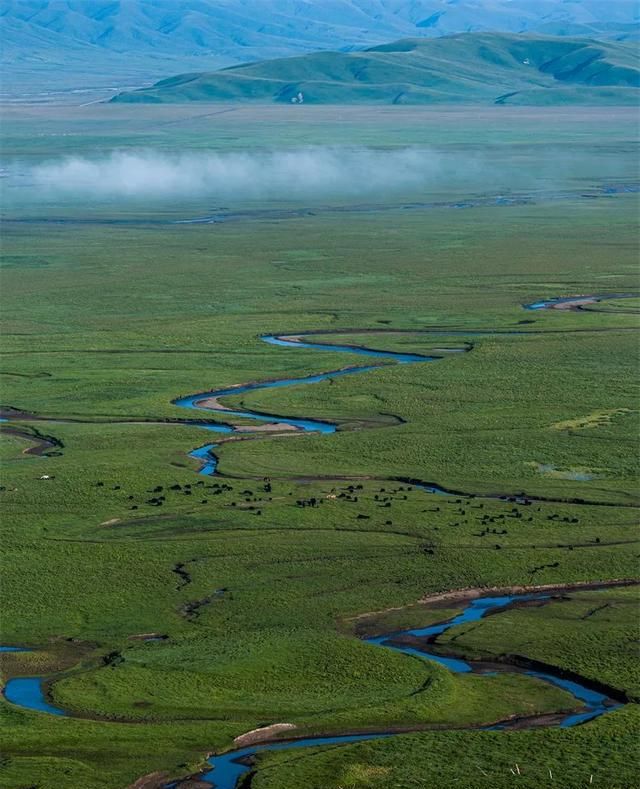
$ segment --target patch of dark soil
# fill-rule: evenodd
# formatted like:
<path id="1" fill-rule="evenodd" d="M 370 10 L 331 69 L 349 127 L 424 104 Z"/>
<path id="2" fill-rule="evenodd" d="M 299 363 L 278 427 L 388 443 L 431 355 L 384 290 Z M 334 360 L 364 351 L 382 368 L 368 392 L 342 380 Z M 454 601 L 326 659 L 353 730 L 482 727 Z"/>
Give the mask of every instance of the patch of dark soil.
<path id="1" fill-rule="evenodd" d="M 63 441 L 53 436 L 43 434 L 35 428 L 27 429 L 3 425 L 2 432 L 22 438 L 26 440 L 34 442 L 35 445 L 24 450 L 23 454 L 37 456 L 46 457 L 59 456 L 63 454 L 60 450 L 64 447 Z"/>
<path id="2" fill-rule="evenodd" d="M 180 579 L 178 585 L 176 586 L 176 590 L 180 590 L 193 581 L 190 574 L 186 569 L 186 563 L 176 563 L 171 571 L 178 575 L 179 579 Z"/>
<path id="3" fill-rule="evenodd" d="M 190 621 L 197 619 L 200 615 L 201 609 L 210 604 L 215 600 L 220 598 L 229 590 L 226 588 L 222 588 L 214 591 L 213 593 L 199 600 L 188 601 L 181 606 L 179 610 L 180 614 Z"/>

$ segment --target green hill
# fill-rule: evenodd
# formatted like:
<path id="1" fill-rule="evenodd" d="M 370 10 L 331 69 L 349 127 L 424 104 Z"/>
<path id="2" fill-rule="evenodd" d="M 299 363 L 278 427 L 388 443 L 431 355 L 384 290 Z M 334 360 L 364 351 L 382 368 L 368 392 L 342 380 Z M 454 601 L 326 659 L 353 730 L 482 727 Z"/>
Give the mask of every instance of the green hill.
<path id="1" fill-rule="evenodd" d="M 213 72 L 183 74 L 163 80 L 148 88 L 119 94 L 112 101 L 158 103 L 165 102 L 222 101 L 293 102 L 301 92 L 305 103 L 324 104 L 380 103 L 385 104 L 414 104 L 455 102 L 547 104 L 582 103 L 632 103 L 637 101 L 640 84 L 640 58 L 634 45 L 585 39 L 490 33 L 467 33 L 435 39 L 406 39 L 356 52 L 321 52 L 236 66 Z"/>

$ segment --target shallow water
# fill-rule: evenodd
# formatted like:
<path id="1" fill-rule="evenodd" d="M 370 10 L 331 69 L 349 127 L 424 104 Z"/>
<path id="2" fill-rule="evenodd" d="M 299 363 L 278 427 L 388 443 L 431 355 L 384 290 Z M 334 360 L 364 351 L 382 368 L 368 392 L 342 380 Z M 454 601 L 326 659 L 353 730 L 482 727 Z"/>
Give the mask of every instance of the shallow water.
<path id="1" fill-rule="evenodd" d="M 190 452 L 189 456 L 195 459 L 202 461 L 202 465 L 198 473 L 210 476 L 215 474 L 218 462 L 217 457 L 213 454 L 213 450 L 217 447 L 217 444 L 207 444 Z"/>
<path id="2" fill-rule="evenodd" d="M 260 339 L 267 343 L 274 345 L 283 347 L 306 348 L 334 352 L 344 352 L 355 353 L 359 355 L 391 359 L 399 363 L 410 363 L 430 361 L 436 360 L 434 357 L 416 354 L 376 350 L 352 345 L 338 345 L 306 342 L 302 339 L 298 340 L 286 339 L 280 336 L 270 335 L 263 335 Z M 292 336 L 303 338 L 305 333 Z"/>
<path id="3" fill-rule="evenodd" d="M 514 600 L 547 599 L 546 595 L 522 595 L 517 597 L 509 596 L 480 598 L 471 602 L 459 615 L 445 622 L 421 628 L 417 628 L 367 639 L 367 643 L 388 647 L 394 650 L 432 660 L 445 666 L 456 673 L 465 673 L 473 671 L 471 665 L 464 660 L 430 653 L 407 646 L 393 643 L 393 639 L 402 636 L 428 637 L 440 635 L 451 628 L 461 624 L 478 621 L 490 610 L 508 605 Z"/>
<path id="4" fill-rule="evenodd" d="M 542 464 L 538 463 L 535 468 L 539 473 L 560 479 L 583 482 L 601 478 L 601 476 L 588 471 L 573 469 L 562 470 L 551 464 Z"/>
<path id="5" fill-rule="evenodd" d="M 585 687 L 577 682 L 565 679 L 541 672 L 533 671 L 526 671 L 528 675 L 540 678 L 569 692 L 577 698 L 584 702 L 586 709 L 585 711 L 569 715 L 558 725 L 562 728 L 568 728 L 587 721 L 599 716 L 612 709 L 622 705 L 605 706 L 609 699 L 605 694 Z"/>
<path id="6" fill-rule="evenodd" d="M 329 379 L 367 372 L 377 369 L 381 365 L 371 365 L 350 368 L 296 378 L 283 379 L 275 381 L 259 382 L 201 393 L 177 399 L 173 401 L 175 405 L 186 408 L 219 413 L 226 417 L 240 417 L 268 423 L 276 423 L 289 425 L 303 431 L 311 431 L 327 434 L 336 432 L 336 425 L 325 421 L 299 418 L 294 418 L 246 410 L 235 410 L 213 405 L 204 406 L 200 405 L 201 401 L 263 389 L 280 388 L 297 385 L 318 383 Z M 235 432 L 233 428 L 226 426 L 221 426 L 220 432 L 230 433 Z M 419 361 L 431 361 L 430 357 L 419 357 Z M 368 351 L 363 348 L 363 355 L 373 355 Z M 323 346 L 320 350 L 325 350 L 331 346 Z M 211 430 L 217 430 L 215 426 L 208 426 Z M 308 344 L 303 347 L 317 347 Z M 401 354 L 404 358 L 409 355 Z M 301 344 L 291 343 L 296 346 Z M 243 431 L 244 435 L 249 432 Z"/>
<path id="7" fill-rule="evenodd" d="M 619 294 L 589 295 L 562 297 L 557 297 L 546 300 L 542 300 L 535 302 L 523 305 L 524 309 L 535 311 L 552 308 L 558 305 L 573 303 L 579 305 L 584 302 L 585 303 L 599 302 L 605 300 L 632 298 L 634 294 Z"/>
<path id="8" fill-rule="evenodd" d="M 224 418 L 241 417 L 267 423 L 274 423 L 291 426 L 300 431 L 327 434 L 335 433 L 338 425 L 325 421 L 319 420 L 287 417 L 248 410 L 234 410 L 215 405 L 201 406 L 202 401 L 251 391 L 317 383 L 334 378 L 363 373 L 378 369 L 386 365 L 384 364 L 351 367 L 302 377 L 252 383 L 215 390 L 179 398 L 173 401 L 175 405 L 186 408 L 221 414 Z M 263 335 L 260 339 L 269 344 L 286 347 L 307 348 L 323 351 L 339 352 L 344 351 L 362 356 L 393 360 L 401 364 L 435 361 L 438 357 L 378 350 L 347 345 L 334 345 L 308 342 L 286 339 L 273 335 Z M 216 473 L 218 460 L 213 451 L 217 445 L 212 443 L 200 447 L 189 453 L 190 457 L 200 460 L 203 464 L 199 470 L 200 474 L 210 476 Z M 229 433 L 240 432 L 228 425 L 214 425 L 202 423 L 199 425 L 214 432 Z M 250 435 L 252 430 L 243 430 L 242 435 Z"/>
<path id="9" fill-rule="evenodd" d="M 5 697 L 8 701 L 21 707 L 64 717 L 67 713 L 63 710 L 52 705 L 47 702 L 44 696 L 42 686 L 44 680 L 40 677 L 22 677 L 10 679 L 6 684 L 3 692 Z"/>

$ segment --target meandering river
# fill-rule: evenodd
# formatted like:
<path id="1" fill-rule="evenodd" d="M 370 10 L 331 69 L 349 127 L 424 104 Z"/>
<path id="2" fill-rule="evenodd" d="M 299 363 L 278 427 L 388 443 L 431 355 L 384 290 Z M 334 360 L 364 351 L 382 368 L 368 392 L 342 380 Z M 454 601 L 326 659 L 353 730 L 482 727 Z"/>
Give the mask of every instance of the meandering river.
<path id="1" fill-rule="evenodd" d="M 527 593 L 474 599 L 467 604 L 461 613 L 441 623 L 426 627 L 397 631 L 366 639 L 373 646 L 391 649 L 416 658 L 439 663 L 455 673 L 466 673 L 479 669 L 462 658 L 439 655 L 429 644 L 433 638 L 458 625 L 478 621 L 489 614 L 497 615 L 515 603 L 526 601 L 551 599 L 548 593 Z M 210 757 L 211 769 L 198 778 L 203 781 L 210 783 L 218 789 L 234 789 L 239 777 L 251 769 L 251 757 L 265 751 L 342 744 L 394 736 L 402 732 L 383 732 L 376 732 L 320 737 L 310 737 L 253 745 Z M 524 670 L 527 675 L 560 687 L 572 695 L 580 710 L 560 713 L 548 720 L 543 716 L 533 716 L 527 719 L 511 719 L 476 728 L 483 730 L 496 730 L 525 725 L 553 725 L 569 727 L 584 723 L 620 706 L 620 702 L 582 682 L 561 677 L 563 672 Z M 4 690 L 5 699 L 20 707 L 59 716 L 67 715 L 67 711 L 48 702 L 43 689 L 44 677 L 21 677 L 8 680 Z M 479 672 L 490 676 L 500 672 L 511 672 L 519 670 L 511 665 L 494 665 L 489 669 L 480 667 Z M 21 647 L 1 647 L 2 651 L 20 651 Z M 401 643 L 405 637 L 412 637 L 412 644 Z"/>

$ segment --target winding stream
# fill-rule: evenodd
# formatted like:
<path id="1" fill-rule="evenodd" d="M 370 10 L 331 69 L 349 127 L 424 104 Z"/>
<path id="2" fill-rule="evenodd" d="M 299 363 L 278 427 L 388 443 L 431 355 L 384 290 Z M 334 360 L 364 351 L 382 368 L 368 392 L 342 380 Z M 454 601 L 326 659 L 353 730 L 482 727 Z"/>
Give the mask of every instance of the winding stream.
<path id="1" fill-rule="evenodd" d="M 278 347 L 311 349 L 317 351 L 344 352 L 387 361 L 361 366 L 355 366 L 307 376 L 243 384 L 182 397 L 172 401 L 175 405 L 194 410 L 217 413 L 227 418 L 238 417 L 264 423 L 261 429 L 223 423 L 200 425 L 210 431 L 231 434 L 235 437 L 248 436 L 255 434 L 281 434 L 290 430 L 326 434 L 337 432 L 338 424 L 315 419 L 294 418 L 246 409 L 237 410 L 223 406 L 218 399 L 251 391 L 316 383 L 340 377 L 368 372 L 388 366 L 387 362 L 410 364 L 438 361 L 453 353 L 464 353 L 472 350 L 472 346 L 437 350 L 438 355 L 427 355 L 378 350 L 361 346 L 310 342 L 305 338 L 333 333 L 335 330 L 326 329 L 293 334 L 267 334 L 259 337 L 264 342 Z M 525 310 L 533 311 L 548 309 L 579 310 L 590 304 L 604 300 L 633 298 L 636 294 L 616 294 L 588 295 L 552 298 L 522 305 Z M 435 336 L 470 336 L 504 334 L 517 335 L 530 333 L 519 329 L 496 332 L 489 330 L 424 329 L 406 330 L 386 330 L 398 334 L 431 334 Z M 211 476 L 217 472 L 218 459 L 214 451 L 220 444 L 210 443 L 192 450 L 188 455 L 201 462 L 200 474 Z M 410 484 L 432 493 L 448 495 L 466 495 L 434 484 L 411 479 Z M 340 334 L 365 334 L 371 330 L 362 329 L 343 329 Z M 505 498 L 505 496 L 482 494 L 480 498 Z"/>
<path id="2" fill-rule="evenodd" d="M 364 640 L 368 643 L 392 649 L 411 656 L 440 663 L 455 673 L 465 673 L 474 671 L 474 665 L 460 658 L 444 657 L 429 651 L 398 643 L 402 637 L 412 636 L 424 639 L 431 639 L 460 624 L 478 621 L 486 615 L 519 601 L 548 599 L 548 594 L 524 594 L 507 596 L 482 598 L 471 601 L 461 613 L 443 623 L 427 627 L 395 632 Z M 295 748 L 339 745 L 394 736 L 403 732 L 379 732 L 337 736 L 301 738 L 292 740 L 259 744 L 213 756 L 208 759 L 212 769 L 198 776 L 199 780 L 212 784 L 217 789 L 234 789 L 240 777 L 252 770 L 253 756 L 266 751 L 276 751 Z M 559 687 L 573 695 L 575 700 L 583 704 L 583 710 L 565 714 L 554 724 L 565 728 L 584 723 L 623 705 L 604 694 L 575 681 L 564 679 L 558 675 L 536 671 L 528 671 L 524 673 Z M 518 724 L 518 719 L 477 727 L 477 730 L 502 730 Z M 516 670 L 506 665 L 481 672 L 488 675 Z M 169 786 L 179 787 L 178 783 Z"/>
<path id="3" fill-rule="evenodd" d="M 301 377 L 250 383 L 192 395 L 174 400 L 173 404 L 186 408 L 219 413 L 226 418 L 237 417 L 256 420 L 268 424 L 272 433 L 290 430 L 328 434 L 337 431 L 337 424 L 320 420 L 288 417 L 248 410 L 234 410 L 221 405 L 218 399 L 225 396 L 241 394 L 250 391 L 318 383 L 325 380 L 373 371 L 387 365 L 380 363 L 371 365 L 355 366 Z M 434 361 L 440 357 L 384 351 L 349 345 L 335 345 L 305 342 L 300 339 L 294 339 L 281 335 L 264 335 L 259 338 L 263 341 L 273 345 L 336 352 L 348 352 L 363 356 L 387 359 L 403 364 Z M 203 464 L 199 473 L 207 475 L 215 474 L 218 459 L 212 451 L 219 445 L 212 443 L 198 448 L 190 453 L 191 457 L 201 460 Z M 238 427 L 233 427 L 227 424 L 207 426 L 209 430 L 242 435 L 250 435 L 259 431 Z"/>

